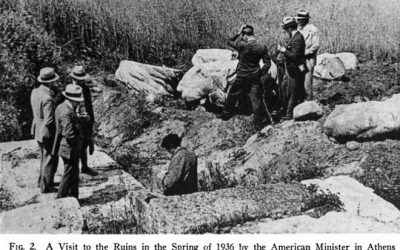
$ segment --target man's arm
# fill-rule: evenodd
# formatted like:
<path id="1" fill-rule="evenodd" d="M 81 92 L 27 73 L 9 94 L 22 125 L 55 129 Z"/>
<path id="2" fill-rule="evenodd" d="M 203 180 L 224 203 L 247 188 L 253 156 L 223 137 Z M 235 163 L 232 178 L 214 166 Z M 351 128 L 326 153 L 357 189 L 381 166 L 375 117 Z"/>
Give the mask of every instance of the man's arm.
<path id="1" fill-rule="evenodd" d="M 305 50 L 305 55 L 313 55 L 318 50 L 320 46 L 319 41 L 319 34 L 317 29 L 316 29 L 312 31 L 311 36 L 311 47 Z"/>
<path id="2" fill-rule="evenodd" d="M 305 47 L 305 43 L 300 40 L 302 39 L 295 39 L 294 41 L 293 39 L 291 46 L 292 46 L 290 50 L 286 49 L 286 50 L 284 53 L 285 57 L 290 59 L 294 61 L 298 61 L 301 60 L 304 55 Z"/>
<path id="3" fill-rule="evenodd" d="M 262 60 L 264 65 L 263 66 L 261 70 L 261 71 L 263 75 L 267 74 L 269 69 L 270 69 L 271 65 L 271 58 L 268 52 L 268 50 L 266 46 L 264 46 L 263 51 L 263 55 Z"/>
<path id="4" fill-rule="evenodd" d="M 169 193 L 169 191 L 172 191 L 178 182 L 180 180 L 182 171 L 185 164 L 185 159 L 182 154 L 177 153 L 179 154 L 174 155 L 171 160 L 168 169 L 162 181 L 162 185 L 164 189 L 164 193 Z"/>
<path id="5" fill-rule="evenodd" d="M 67 141 L 70 146 L 73 147 L 77 146 L 77 141 L 76 143 L 77 137 L 77 136 L 74 130 L 74 125 L 72 119 L 70 115 L 64 115 L 60 118 L 62 129 L 61 133 L 64 138 L 66 138 Z"/>
<path id="6" fill-rule="evenodd" d="M 230 37 L 228 41 L 228 45 L 239 51 L 240 51 L 240 50 L 242 46 L 242 40 L 243 36 L 240 32 L 239 34 L 235 34 L 234 36 Z"/>
<path id="7" fill-rule="evenodd" d="M 52 99 L 48 99 L 43 103 L 42 108 L 44 121 L 45 127 L 44 125 L 43 138 L 48 139 L 50 139 L 51 138 L 54 131 L 54 120 L 55 122 L 54 115 L 54 102 Z"/>

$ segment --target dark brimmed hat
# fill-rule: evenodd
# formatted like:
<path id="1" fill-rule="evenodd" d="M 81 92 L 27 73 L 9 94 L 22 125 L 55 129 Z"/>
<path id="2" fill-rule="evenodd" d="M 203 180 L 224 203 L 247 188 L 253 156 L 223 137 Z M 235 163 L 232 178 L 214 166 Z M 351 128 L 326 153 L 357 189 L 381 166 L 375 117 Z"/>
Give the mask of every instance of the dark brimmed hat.
<path id="1" fill-rule="evenodd" d="M 162 148 L 170 148 L 179 147 L 181 143 L 181 139 L 183 139 L 176 134 L 169 134 L 163 138 L 161 145 Z"/>
<path id="2" fill-rule="evenodd" d="M 84 101 L 83 95 L 82 93 L 82 89 L 79 85 L 73 84 L 69 84 L 66 86 L 66 90 L 61 93 L 68 99 L 73 101 L 80 102 Z"/>
<path id="3" fill-rule="evenodd" d="M 86 72 L 84 66 L 75 66 L 70 74 L 71 77 L 77 80 L 84 80 L 88 79 L 89 75 Z"/>
<path id="4" fill-rule="evenodd" d="M 59 79 L 59 75 L 56 73 L 55 72 L 54 68 L 48 67 L 44 67 L 46 68 L 42 68 L 40 71 L 38 78 L 37 77 L 38 82 L 43 83 L 49 83 L 57 81 Z"/>
<path id="5" fill-rule="evenodd" d="M 281 25 L 282 28 L 285 29 L 289 28 L 290 27 L 296 27 L 297 25 L 297 24 L 294 18 L 290 16 L 286 16 L 288 17 L 284 17 L 283 21 Z"/>
<path id="6" fill-rule="evenodd" d="M 308 10 L 304 9 L 300 9 L 297 13 L 297 16 L 294 18 L 299 19 L 309 19 L 311 18 Z"/>

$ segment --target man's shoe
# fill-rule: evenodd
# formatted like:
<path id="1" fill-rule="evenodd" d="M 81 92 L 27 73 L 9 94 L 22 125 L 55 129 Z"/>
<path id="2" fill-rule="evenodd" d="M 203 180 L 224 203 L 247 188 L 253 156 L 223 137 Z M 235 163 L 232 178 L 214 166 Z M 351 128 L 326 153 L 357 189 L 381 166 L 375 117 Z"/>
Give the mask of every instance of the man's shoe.
<path id="1" fill-rule="evenodd" d="M 58 189 L 57 189 L 53 187 L 49 187 L 43 190 L 42 188 L 41 193 L 51 193 L 58 192 Z"/>
<path id="2" fill-rule="evenodd" d="M 92 168 L 87 167 L 86 168 L 82 168 L 81 171 L 81 173 L 83 173 L 93 176 L 97 176 L 98 174 L 98 172 L 91 169 Z"/>
<path id="3" fill-rule="evenodd" d="M 227 112 L 223 112 L 223 113 L 217 116 L 219 118 L 225 121 L 226 121 L 233 117 L 234 115 L 233 113 Z"/>
<path id="4" fill-rule="evenodd" d="M 288 121 L 293 119 L 293 117 L 289 116 L 286 116 L 282 117 L 283 122 L 284 121 Z"/>

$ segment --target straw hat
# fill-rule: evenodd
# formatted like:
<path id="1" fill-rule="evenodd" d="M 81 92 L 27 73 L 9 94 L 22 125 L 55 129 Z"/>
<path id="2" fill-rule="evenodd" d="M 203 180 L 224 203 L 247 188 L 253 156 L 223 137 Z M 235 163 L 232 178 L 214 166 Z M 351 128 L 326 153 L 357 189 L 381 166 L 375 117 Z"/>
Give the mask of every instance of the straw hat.
<path id="1" fill-rule="evenodd" d="M 37 79 L 39 83 L 49 83 L 57 81 L 59 79 L 59 75 L 56 73 L 55 72 L 54 68 L 49 67 L 45 67 L 40 70 L 40 73 Z"/>
<path id="2" fill-rule="evenodd" d="M 70 74 L 71 77 L 77 80 L 86 80 L 89 76 L 85 71 L 85 70 L 84 66 L 75 66 Z"/>
<path id="3" fill-rule="evenodd" d="M 286 29 L 290 27 L 297 26 L 297 24 L 294 18 L 290 16 L 286 16 L 288 17 L 284 17 L 283 21 L 281 25 L 283 29 Z"/>
<path id="4" fill-rule="evenodd" d="M 304 9 L 300 9 L 297 13 L 297 16 L 294 18 L 299 19 L 310 19 L 310 15 L 308 10 Z"/>
<path id="5" fill-rule="evenodd" d="M 73 84 L 69 84 L 66 86 L 66 90 L 61 93 L 68 99 L 73 101 L 80 102 L 84 101 L 83 95 L 82 93 L 82 89 L 80 86 Z"/>

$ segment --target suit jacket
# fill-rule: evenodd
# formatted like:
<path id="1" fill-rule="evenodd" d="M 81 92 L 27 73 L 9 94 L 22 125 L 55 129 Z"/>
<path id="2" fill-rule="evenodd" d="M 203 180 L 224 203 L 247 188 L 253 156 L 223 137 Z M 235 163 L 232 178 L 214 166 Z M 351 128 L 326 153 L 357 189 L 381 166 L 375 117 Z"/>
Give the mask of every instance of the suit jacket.
<path id="1" fill-rule="evenodd" d="M 164 195 L 179 195 L 191 193 L 199 191 L 198 190 L 197 163 L 197 159 L 196 155 L 185 148 L 179 148 L 172 157 L 168 170 L 163 179 L 162 184 L 164 188 Z"/>
<path id="2" fill-rule="evenodd" d="M 64 101 L 64 102 L 57 106 L 55 113 L 56 121 L 56 132 L 55 139 L 52 152 L 53 155 L 58 155 L 64 158 L 69 159 L 74 159 L 79 158 L 79 154 L 81 146 L 82 140 L 82 134 L 78 118 L 75 112 L 72 107 L 68 105 L 68 103 Z"/>
<path id="3" fill-rule="evenodd" d="M 90 89 L 90 87 L 84 83 L 78 83 L 78 84 L 82 89 L 83 94 L 84 98 L 84 112 L 88 115 L 90 119 L 85 121 L 83 124 L 80 125 L 85 127 L 83 128 L 85 140 L 92 144 L 93 140 L 93 126 L 95 122 L 93 107 L 91 94 Z"/>
<path id="4" fill-rule="evenodd" d="M 286 68 L 289 75 L 289 76 L 293 77 L 297 77 L 308 72 L 308 70 L 306 66 L 305 55 L 305 41 L 303 36 L 298 30 L 291 38 L 288 43 L 284 54 L 286 63 Z M 301 65 L 305 66 L 305 71 L 302 72 L 299 67 Z"/>
<path id="5" fill-rule="evenodd" d="M 55 128 L 54 109 L 54 98 L 49 88 L 41 84 L 40 86 L 32 90 L 31 96 L 30 100 L 33 114 L 33 120 L 31 129 L 31 133 L 38 142 L 45 143 L 53 143 Z"/>
<path id="6" fill-rule="evenodd" d="M 260 73 L 260 70 L 262 75 L 267 74 L 269 69 L 271 65 L 270 57 L 266 46 L 259 43 L 254 39 L 247 41 L 242 40 L 242 35 L 237 34 L 229 39 L 228 44 L 239 52 L 239 62 L 237 68 L 237 78 L 246 78 L 261 74 Z M 261 70 L 260 68 L 260 60 L 263 60 L 264 67 Z"/>

